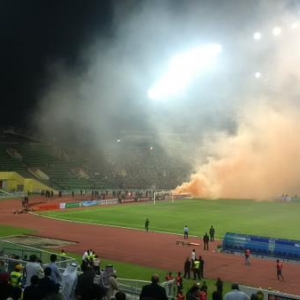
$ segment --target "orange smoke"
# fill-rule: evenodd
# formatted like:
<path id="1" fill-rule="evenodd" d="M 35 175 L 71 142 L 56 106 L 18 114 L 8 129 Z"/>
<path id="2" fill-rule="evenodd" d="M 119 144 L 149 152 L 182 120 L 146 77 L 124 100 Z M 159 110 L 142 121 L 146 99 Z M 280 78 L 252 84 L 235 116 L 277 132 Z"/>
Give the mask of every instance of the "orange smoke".
<path id="1" fill-rule="evenodd" d="M 299 193 L 300 189 L 300 141 L 299 137 L 300 121 L 299 115 L 293 110 L 283 109 L 279 111 L 267 105 L 257 105 L 257 107 L 247 107 L 246 112 L 241 115 L 241 123 L 235 136 L 224 136 L 218 137 L 216 141 L 211 142 L 207 147 L 214 156 L 208 159 L 207 163 L 195 167 L 196 172 L 191 177 L 190 181 L 183 184 L 175 189 L 175 193 L 189 193 L 196 197 L 213 198 L 249 198 L 265 200 L 273 200 L 282 194 L 294 195 Z"/>

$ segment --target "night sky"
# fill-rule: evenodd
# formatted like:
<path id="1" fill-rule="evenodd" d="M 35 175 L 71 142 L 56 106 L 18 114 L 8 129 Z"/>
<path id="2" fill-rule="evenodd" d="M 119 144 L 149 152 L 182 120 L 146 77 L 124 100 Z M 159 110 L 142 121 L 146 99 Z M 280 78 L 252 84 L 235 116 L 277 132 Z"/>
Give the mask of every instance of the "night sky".
<path id="1" fill-rule="evenodd" d="M 2 0 L 0 6 L 0 26 L 1 30 L 0 51 L 0 94 L 1 100 L 0 125 L 14 125 L 20 127 L 25 127 L 37 103 L 39 95 L 47 85 L 46 65 L 52 61 L 61 60 L 70 68 L 80 65 L 78 54 L 85 45 L 91 43 L 97 36 L 109 37 L 112 18 L 112 2 L 107 0 L 91 0 L 87 1 L 77 0 Z"/>
<path id="2" fill-rule="evenodd" d="M 142 129 L 147 128 L 151 130 L 160 122 L 169 131 L 171 122 L 175 125 L 170 131 L 181 132 L 191 131 L 198 126 L 186 126 L 201 120 L 200 128 L 209 123 L 211 127 L 232 128 L 235 121 L 232 117 L 238 101 L 233 99 L 247 96 L 255 90 L 247 78 L 270 59 L 268 47 L 274 46 L 263 44 L 259 49 L 253 42 L 252 34 L 257 30 L 271 30 L 272 26 L 281 25 L 287 13 L 298 14 L 297 1 L 257 0 L 252 1 L 230 0 L 192 0 L 188 1 L 176 0 L 34 0 L 2 0 L 0 6 L 1 45 L 0 50 L 0 94 L 2 107 L 0 111 L 0 125 L 5 126 L 12 125 L 22 128 L 33 126 L 58 132 L 56 128 L 50 128 L 51 122 L 55 120 L 58 128 L 65 127 L 66 122 L 81 117 L 87 120 L 78 126 L 78 121 L 71 125 L 76 133 L 80 129 L 106 133 L 118 128 Z M 183 99 L 175 99 L 171 105 L 163 103 L 155 107 L 147 98 L 147 90 L 160 76 L 170 57 L 176 52 L 185 50 L 196 45 L 210 42 L 220 42 L 224 49 L 220 70 L 213 77 L 209 74 L 194 85 L 187 93 Z M 95 121 L 97 112 L 102 113 L 100 123 Z M 152 117 L 158 115 L 158 120 Z M 177 120 L 183 120 L 182 124 Z"/>

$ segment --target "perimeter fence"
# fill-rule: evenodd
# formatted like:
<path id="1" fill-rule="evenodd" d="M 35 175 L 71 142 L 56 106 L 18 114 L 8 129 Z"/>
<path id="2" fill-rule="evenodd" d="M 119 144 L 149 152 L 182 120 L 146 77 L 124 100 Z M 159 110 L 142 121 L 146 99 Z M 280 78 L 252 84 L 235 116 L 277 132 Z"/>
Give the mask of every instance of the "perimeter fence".
<path id="1" fill-rule="evenodd" d="M 43 265 L 47 265 L 50 261 L 50 257 L 53 253 L 57 255 L 57 260 L 56 262 L 59 268 L 63 269 L 70 263 L 75 261 L 74 257 L 60 255 L 56 253 L 45 250 L 30 246 L 19 244 L 2 239 L 0 239 L 0 259 L 6 261 L 10 265 L 14 266 L 18 263 L 25 265 L 29 259 L 30 255 L 35 254 L 40 261 L 41 261 Z M 11 271 L 13 270 L 8 270 Z"/>
<path id="2" fill-rule="evenodd" d="M 137 300 L 140 299 L 141 290 L 144 285 L 150 284 L 150 282 L 148 281 L 133 279 L 118 278 L 117 281 L 118 281 L 119 289 L 127 295 L 127 299 L 133 300 Z M 177 286 L 176 285 L 175 280 L 171 280 L 161 283 L 160 285 L 165 288 L 168 299 L 176 299 L 177 290 Z"/>

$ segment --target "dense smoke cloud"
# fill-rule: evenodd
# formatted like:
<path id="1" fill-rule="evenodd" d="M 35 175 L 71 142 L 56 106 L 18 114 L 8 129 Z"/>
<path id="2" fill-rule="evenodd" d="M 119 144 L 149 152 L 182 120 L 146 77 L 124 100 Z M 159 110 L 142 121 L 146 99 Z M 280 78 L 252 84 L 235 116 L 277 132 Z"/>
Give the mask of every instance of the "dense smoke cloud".
<path id="1" fill-rule="evenodd" d="M 297 135 L 300 128 L 298 99 L 300 71 L 295 68 L 299 63 L 299 31 L 290 29 L 291 24 L 297 19 L 288 2 L 278 1 L 185 1 L 146 1 L 128 0 L 115 2 L 114 17 L 110 25 L 111 35 L 83 48 L 80 57 L 80 64 L 72 68 L 64 66 L 64 62 L 54 62 L 49 68 L 49 84 L 41 96 L 40 107 L 36 114 L 36 124 L 44 135 L 68 141 L 73 140 L 86 142 L 101 149 L 114 139 L 123 137 L 125 131 L 149 134 L 161 144 L 169 154 L 189 163 L 194 172 L 189 183 L 183 184 L 178 190 L 191 193 L 195 196 L 214 198 L 225 197 L 271 199 L 283 193 L 293 194 L 299 192 L 297 187 L 300 170 L 297 161 L 297 155 L 300 151 Z M 147 97 L 147 91 L 156 80 L 164 74 L 168 61 L 172 55 L 195 46 L 212 42 L 222 44 L 224 50 L 216 68 L 197 78 L 184 95 L 165 102 L 151 102 Z M 283 34 L 276 39 L 272 34 L 273 26 L 282 26 Z M 253 39 L 254 31 L 261 31 L 264 38 L 256 43 Z M 260 71 L 262 78 L 255 78 L 254 73 Z"/>
<path id="2" fill-rule="evenodd" d="M 191 177 L 190 181 L 177 188 L 177 192 L 186 192 L 196 196 L 211 198 L 252 198 L 266 200 L 273 200 L 284 193 L 293 196 L 299 194 L 300 163 L 298 161 L 298 156 L 300 152 L 300 141 L 298 137 L 300 131 L 299 104 L 300 91 L 299 87 L 300 73 L 296 66 L 300 63 L 300 45 L 299 40 L 300 34 L 293 25 L 296 20 L 295 15 L 288 14 L 286 10 L 278 9 L 284 7 L 282 3 L 278 6 L 274 5 L 271 11 L 277 10 L 277 20 L 272 16 L 272 24 L 268 18 L 260 29 L 264 35 L 264 40 L 257 42 L 255 51 L 253 53 L 253 41 L 244 44 L 244 55 L 249 69 L 255 71 L 254 66 L 263 74 L 254 84 L 245 71 L 244 73 L 248 80 L 238 80 L 244 85 L 246 93 L 242 93 L 238 87 L 233 88 L 237 93 L 236 97 L 240 104 L 235 105 L 235 114 L 237 127 L 235 135 L 229 135 L 225 133 L 215 133 L 206 140 L 205 145 L 206 152 L 212 154 L 205 163 L 195 165 L 195 172 Z M 271 36 L 272 25 L 282 26 L 282 36 L 276 38 Z M 252 48 L 251 57 L 254 53 L 254 60 L 249 59 L 249 52 Z"/>
<path id="3" fill-rule="evenodd" d="M 91 141 L 103 144 L 103 139 L 111 139 L 116 136 L 123 137 L 120 129 L 126 129 L 140 131 L 146 130 L 152 134 L 161 133 L 188 133 L 196 129 L 199 123 L 202 128 L 205 124 L 206 115 L 215 109 L 211 106 L 208 111 L 204 109 L 206 101 L 214 102 L 214 96 L 207 95 L 210 88 L 206 88 L 198 95 L 199 89 L 190 90 L 185 99 L 177 99 L 168 103 L 155 104 L 148 100 L 147 92 L 153 83 L 164 73 L 168 61 L 172 55 L 196 45 L 214 41 L 228 35 L 232 30 L 232 36 L 236 35 L 234 28 L 236 21 L 232 20 L 231 14 L 232 10 L 240 11 L 240 14 L 246 14 L 247 6 L 234 2 L 230 5 L 224 5 L 222 12 L 227 11 L 224 17 L 213 5 L 199 5 L 198 1 L 192 1 L 185 4 L 180 1 L 146 1 L 129 0 L 125 1 L 115 1 L 114 17 L 110 25 L 111 35 L 102 37 L 101 32 L 95 43 L 81 47 L 77 66 L 69 67 L 62 61 L 55 61 L 48 66 L 49 74 L 48 84 L 41 94 L 39 108 L 35 115 L 37 128 L 46 136 L 63 137 L 64 140 L 85 138 L 87 131 Z M 216 123 L 222 124 L 221 117 Z M 237 14 L 239 22 L 242 17 Z M 228 28 L 220 30 L 223 26 Z M 215 106 L 219 105 L 215 100 Z"/>
<path id="4" fill-rule="evenodd" d="M 277 196 L 288 193 L 294 195 L 299 193 L 299 187 L 300 165 L 297 158 L 300 150 L 300 141 L 297 137 L 300 129 L 299 113 L 292 110 L 283 108 L 279 111 L 267 105 L 251 106 L 251 115 L 248 110 L 242 114 L 237 134 L 233 136 L 224 135 L 217 138 L 211 144 L 207 143 L 206 146 L 211 149 L 214 156 L 209 158 L 207 163 L 199 166 L 195 174 L 192 175 L 190 182 L 182 185 L 177 191 L 180 192 L 188 192 L 198 196 L 212 198 L 240 198 L 273 199 Z"/>

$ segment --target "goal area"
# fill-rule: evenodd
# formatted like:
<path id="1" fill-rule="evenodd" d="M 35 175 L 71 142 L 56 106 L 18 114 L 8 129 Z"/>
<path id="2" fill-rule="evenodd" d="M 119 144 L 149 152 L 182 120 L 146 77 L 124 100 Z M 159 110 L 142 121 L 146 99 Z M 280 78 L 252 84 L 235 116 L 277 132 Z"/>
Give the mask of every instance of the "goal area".
<path id="1" fill-rule="evenodd" d="M 159 201 L 165 200 L 167 201 L 174 202 L 174 200 L 187 199 L 192 199 L 192 195 L 188 193 L 184 193 L 178 194 L 174 192 L 174 190 L 170 191 L 155 191 L 153 194 L 153 202 L 155 205 L 156 201 Z"/>
<path id="2" fill-rule="evenodd" d="M 174 202 L 173 201 L 174 199 L 173 196 L 173 191 L 155 191 L 153 194 L 153 202 L 155 205 L 156 201 L 161 201 L 165 200 Z"/>

